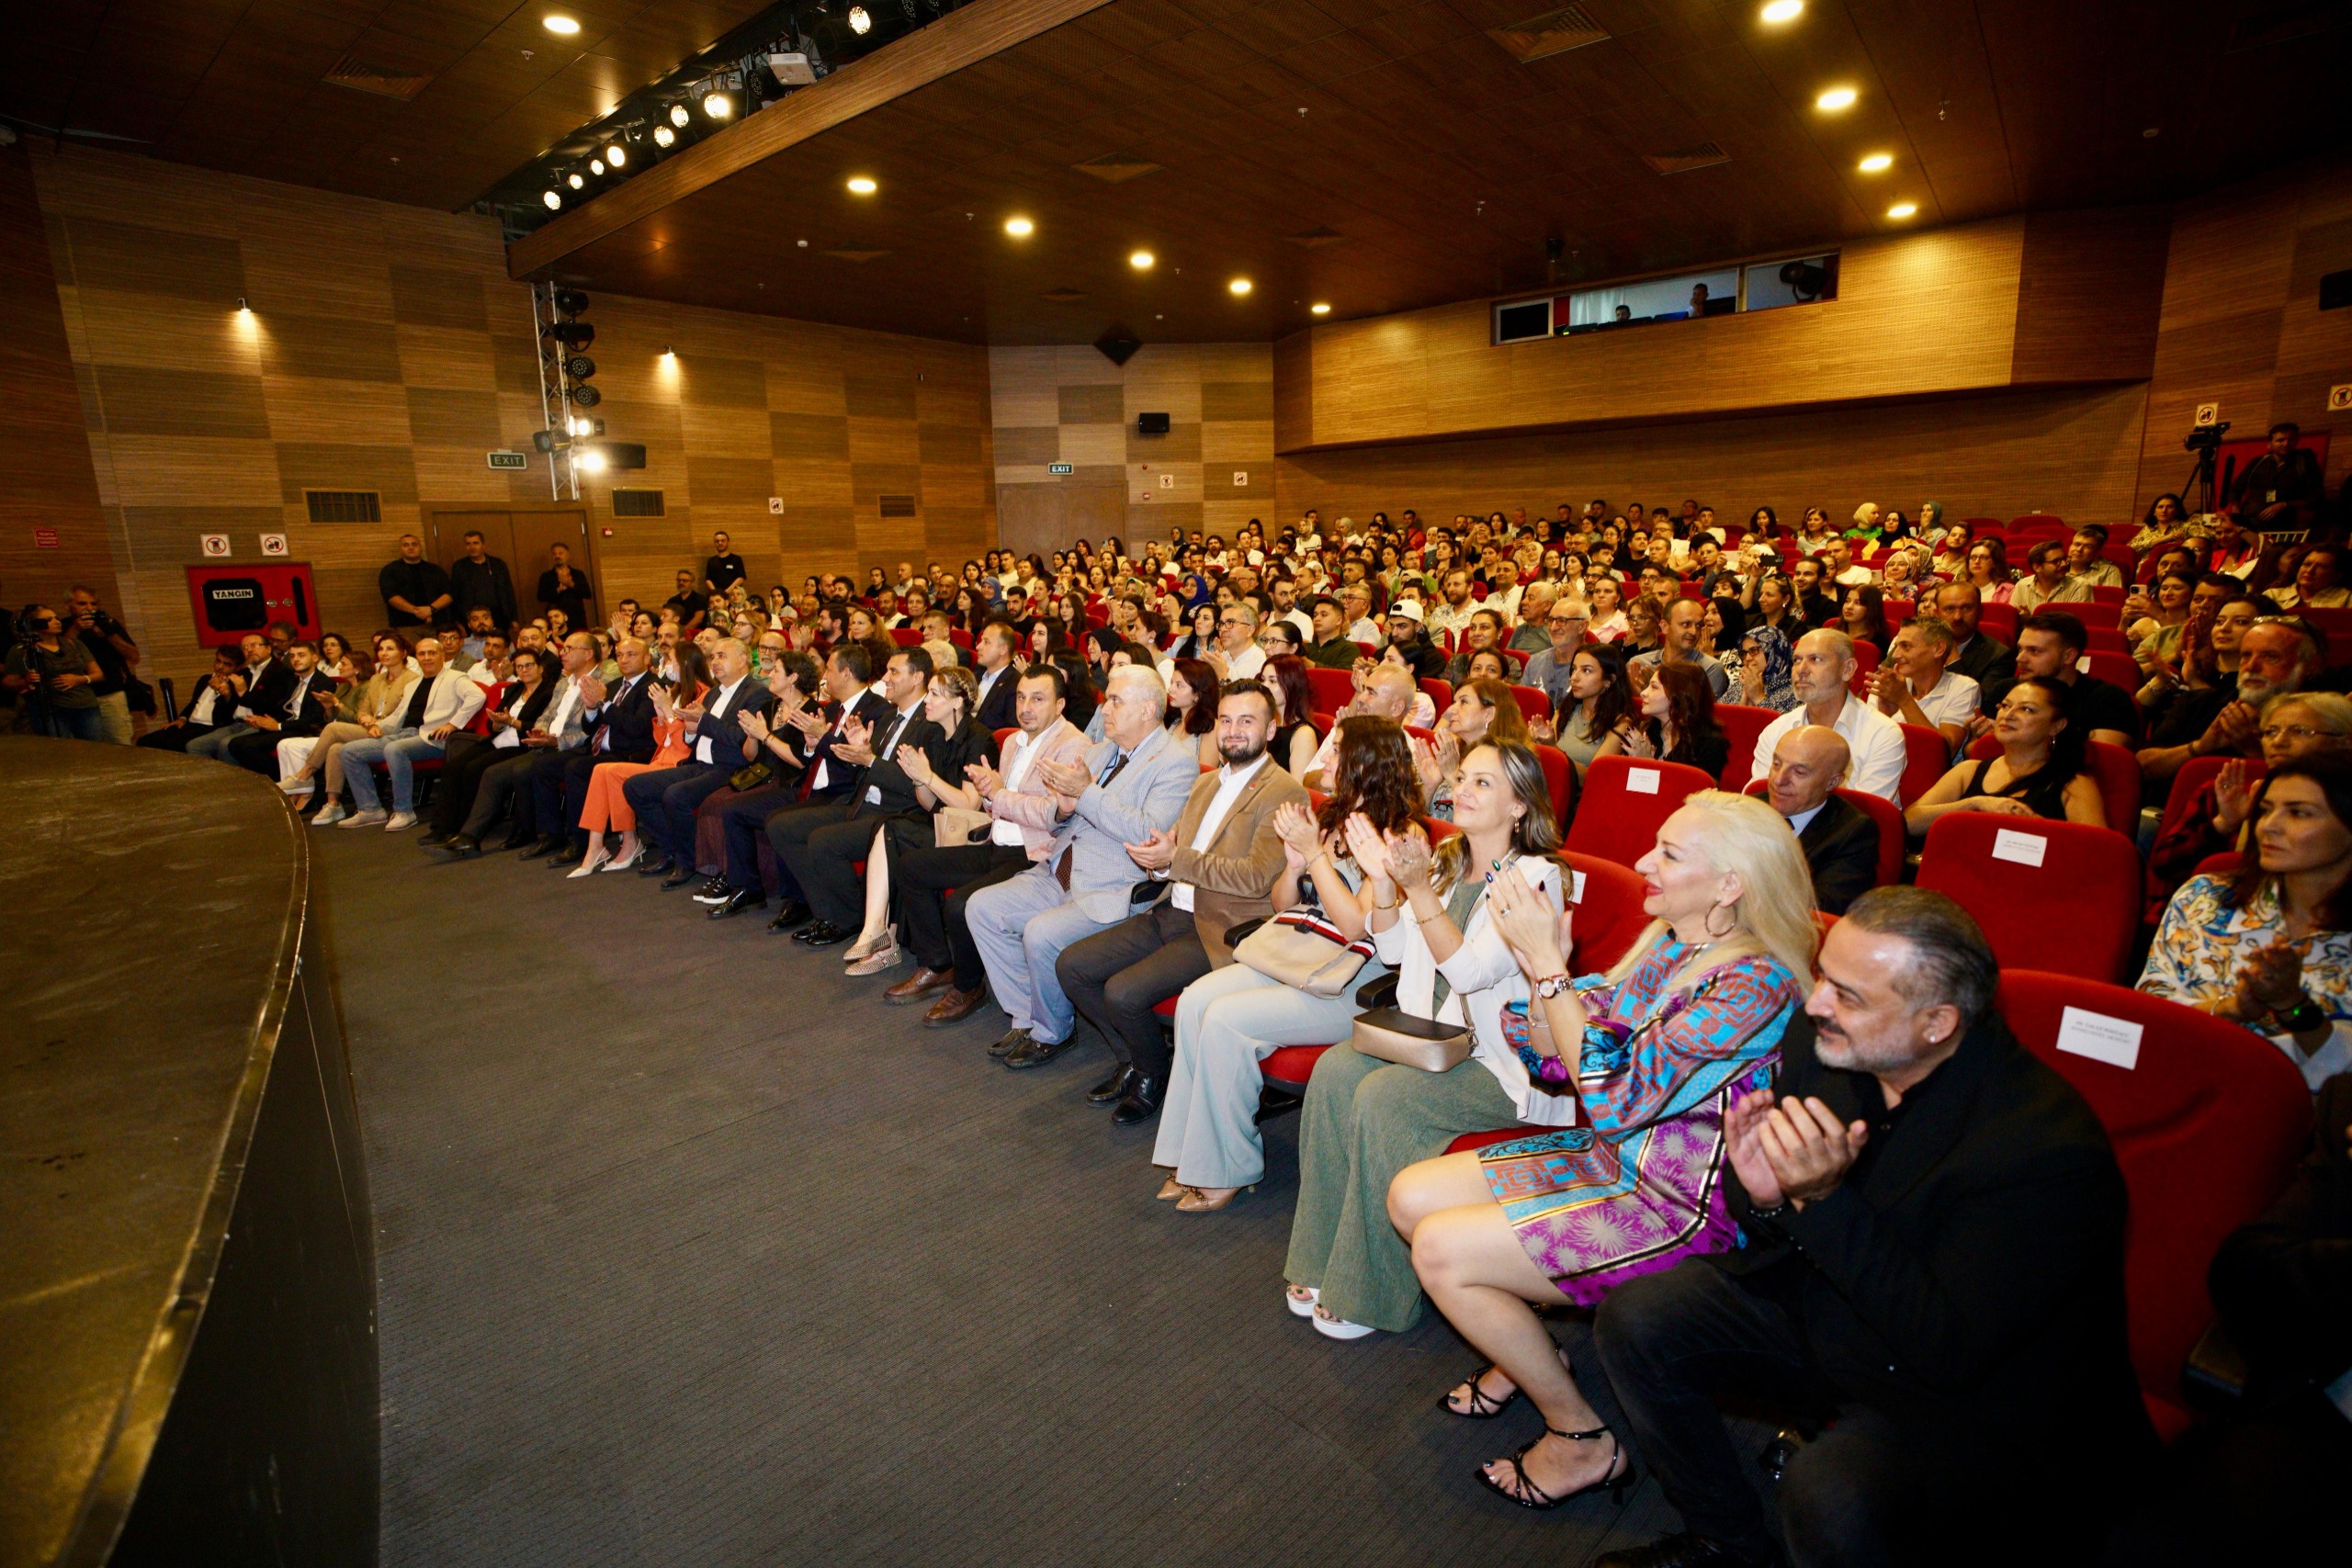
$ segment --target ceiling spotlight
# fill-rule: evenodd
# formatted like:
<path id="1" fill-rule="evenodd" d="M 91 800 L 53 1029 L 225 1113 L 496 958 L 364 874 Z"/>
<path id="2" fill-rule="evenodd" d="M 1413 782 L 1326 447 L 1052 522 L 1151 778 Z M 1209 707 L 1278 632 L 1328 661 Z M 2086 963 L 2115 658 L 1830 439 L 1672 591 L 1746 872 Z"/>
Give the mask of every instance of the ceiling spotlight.
<path id="1" fill-rule="evenodd" d="M 1804 10 L 1804 0 L 1770 0 L 1762 8 L 1760 15 L 1765 23 L 1778 25 L 1794 20 Z"/>
<path id="2" fill-rule="evenodd" d="M 676 356 L 674 347 L 665 344 L 661 357 L 669 360 L 674 360 Z"/>
<path id="3" fill-rule="evenodd" d="M 1854 87 L 1842 85 L 1825 90 L 1816 96 L 1815 108 L 1826 112 L 1838 112 L 1850 107 L 1857 101 L 1858 94 Z"/>
<path id="4" fill-rule="evenodd" d="M 237 311 L 242 314 L 251 314 L 251 308 L 245 296 L 237 297 L 236 307 Z"/>
<path id="5" fill-rule="evenodd" d="M 853 194 L 863 196 L 872 195 L 878 189 L 877 183 L 871 177 L 860 175 L 850 178 L 846 183 L 848 190 Z"/>
<path id="6" fill-rule="evenodd" d="M 1877 174 L 1884 172 L 1891 167 L 1894 160 L 1891 154 L 1883 152 L 1875 152 L 1863 157 L 1857 166 L 1864 174 Z"/>
<path id="7" fill-rule="evenodd" d="M 725 93 L 716 91 L 707 95 L 702 101 L 702 107 L 706 115 L 714 119 L 725 119 L 730 115 L 732 107 L 731 101 Z"/>
<path id="8" fill-rule="evenodd" d="M 871 17 L 863 6 L 854 5 L 849 10 L 847 19 L 852 31 L 862 37 L 870 31 L 872 24 Z"/>
<path id="9" fill-rule="evenodd" d="M 1131 266 L 1137 270 L 1148 270 L 1155 265 L 1156 257 L 1149 250 L 1138 249 L 1131 254 L 1128 259 Z"/>
<path id="10" fill-rule="evenodd" d="M 664 124 L 656 126 L 653 131 L 653 139 L 658 146 L 666 149 L 675 144 L 676 137 L 670 126 Z"/>
<path id="11" fill-rule="evenodd" d="M 616 169 L 623 167 L 627 161 L 627 152 L 624 146 L 616 141 L 606 146 L 604 151 L 604 157 L 608 165 Z"/>
<path id="12" fill-rule="evenodd" d="M 550 188 L 543 193 L 542 199 L 545 206 L 551 210 L 559 210 L 562 204 L 562 197 L 558 190 Z"/>
<path id="13" fill-rule="evenodd" d="M 1247 296 L 1251 292 L 1253 286 L 1250 280 L 1245 277 L 1238 277 L 1231 280 L 1227 286 L 1229 292 L 1238 297 Z"/>
<path id="14" fill-rule="evenodd" d="M 605 467 L 606 461 L 605 454 L 599 449 L 589 447 L 578 451 L 574 457 L 579 468 L 591 473 L 601 472 Z"/>
<path id="15" fill-rule="evenodd" d="M 668 110 L 668 118 L 673 127 L 685 129 L 690 123 L 690 113 L 684 103 L 679 102 L 671 105 Z"/>
<path id="16" fill-rule="evenodd" d="M 1018 216 L 1007 220 L 1004 225 L 1004 231 L 1007 234 L 1016 238 L 1024 238 L 1033 233 L 1035 225 L 1031 220 L 1025 217 Z"/>
<path id="17" fill-rule="evenodd" d="M 1320 316 L 1329 314 L 1331 309 L 1329 303 L 1323 302 L 1316 302 L 1310 306 L 1310 312 L 1315 315 Z"/>
<path id="18" fill-rule="evenodd" d="M 572 36 L 581 32 L 581 23 L 571 17 L 560 14 L 550 14 L 543 17 L 543 24 L 547 30 L 561 36 Z"/>
<path id="19" fill-rule="evenodd" d="M 585 180 L 582 175 L 575 171 L 567 176 L 566 182 L 571 188 L 576 191 L 584 188 Z"/>
<path id="20" fill-rule="evenodd" d="M 1891 220 L 1900 220 L 1908 219 L 1916 215 L 1917 209 L 1916 202 L 1903 201 L 1891 206 L 1887 210 L 1886 216 Z"/>
<path id="21" fill-rule="evenodd" d="M 606 173 L 605 164 L 599 159 L 592 158 L 589 164 L 590 173 L 600 177 Z"/>

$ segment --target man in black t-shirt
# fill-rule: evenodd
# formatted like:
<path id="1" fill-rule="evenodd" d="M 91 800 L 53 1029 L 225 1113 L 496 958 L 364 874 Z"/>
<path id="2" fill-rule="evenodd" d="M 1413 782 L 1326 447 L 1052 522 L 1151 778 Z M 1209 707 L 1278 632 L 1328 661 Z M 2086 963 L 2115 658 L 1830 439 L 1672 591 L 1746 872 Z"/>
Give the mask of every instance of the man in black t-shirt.
<path id="1" fill-rule="evenodd" d="M 71 590 L 68 629 L 83 645 L 104 673 L 92 688 L 97 696 L 102 735 L 110 743 L 129 745 L 133 741 L 129 687 L 141 653 L 123 625 L 104 612 L 94 591 L 79 584 Z"/>
<path id="2" fill-rule="evenodd" d="M 662 608 L 676 611 L 683 635 L 690 637 L 702 627 L 707 613 L 710 597 L 695 589 L 693 573 L 681 569 L 675 575 L 675 592 Z"/>
<path id="3" fill-rule="evenodd" d="M 378 588 L 386 606 L 389 626 L 413 636 L 435 625 L 440 615 L 454 601 L 448 577 L 440 566 L 425 558 L 420 536 L 406 533 L 398 538 L 398 558 L 379 570 Z"/>
<path id="4" fill-rule="evenodd" d="M 570 547 L 560 542 L 549 547 L 554 564 L 540 575 L 537 596 L 542 607 L 562 608 L 574 629 L 587 626 L 593 590 L 586 573 L 571 564 Z"/>
<path id="5" fill-rule="evenodd" d="M 705 562 L 702 586 L 705 592 L 713 595 L 724 595 L 730 586 L 748 576 L 741 556 L 732 552 L 729 536 L 723 531 L 713 535 L 713 553 Z"/>
<path id="6" fill-rule="evenodd" d="M 2242 526 L 2257 531 L 2307 526 L 2324 495 L 2324 479 L 2312 453 L 2298 446 L 2299 426 L 2290 422 L 2279 422 L 2268 429 L 2268 450 L 2241 471 L 2231 495 L 2231 508 Z"/>
<path id="7" fill-rule="evenodd" d="M 2082 621 L 2064 612 L 2045 612 L 2028 616 L 2019 623 L 2013 680 L 2000 684 L 2003 694 L 2018 679 L 2036 677 L 2055 679 L 2068 687 L 2072 711 L 2070 722 L 2086 740 L 2100 740 L 2130 749 L 2137 746 L 2142 720 L 2132 694 L 2113 683 L 2080 671 L 2077 667 L 2088 642 Z M 1990 723 L 1980 716 L 1972 733 L 1982 734 Z M 1988 705 L 1997 710 L 1997 696 Z"/>

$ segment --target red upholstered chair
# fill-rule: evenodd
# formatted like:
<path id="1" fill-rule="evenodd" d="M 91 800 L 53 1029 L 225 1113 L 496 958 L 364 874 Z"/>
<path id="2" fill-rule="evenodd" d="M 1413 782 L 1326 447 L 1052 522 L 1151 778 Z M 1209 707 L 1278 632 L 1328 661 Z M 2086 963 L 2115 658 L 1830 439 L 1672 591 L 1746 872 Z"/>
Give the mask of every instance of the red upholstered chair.
<path id="1" fill-rule="evenodd" d="M 1694 766 L 1671 762 L 1637 761 L 1623 757 L 1598 757 L 1585 770 L 1578 809 L 1566 835 L 1567 850 L 1631 866 L 1654 846 L 1657 829 L 1690 793 L 1716 787 L 1717 780 Z"/>
<path id="2" fill-rule="evenodd" d="M 2327 638 L 2332 660 L 2344 658 L 2343 649 L 2352 646 L 2352 608 L 2329 608 L 2309 607 L 2294 612 Z"/>
<path id="3" fill-rule="evenodd" d="M 1532 749 L 1543 770 L 1547 790 L 1555 809 L 1555 818 L 1563 833 L 1572 820 L 1577 802 L 1577 781 L 1575 769 L 1565 752 L 1551 745 L 1537 742 Z"/>
<path id="4" fill-rule="evenodd" d="M 1306 671 L 1317 710 L 1335 713 L 1352 700 L 1354 693 L 1352 671 L 1311 666 Z"/>
<path id="5" fill-rule="evenodd" d="M 2072 615 L 2081 621 L 2086 628 L 2096 627 L 2118 628 L 2120 622 L 2120 600 L 2111 604 L 2094 601 L 2087 603 L 2061 603 L 2047 606 L 2052 612 Z"/>
<path id="6" fill-rule="evenodd" d="M 2170 1439 L 2190 1424 L 2179 1381 L 2188 1355 L 2214 1315 L 2204 1280 L 2222 1240 L 2261 1212 L 2287 1183 L 2309 1134 L 2312 1100 L 2300 1074 L 2273 1045 L 2241 1027 L 2138 991 L 2056 974 L 2012 968 L 2003 974 L 1998 1008 L 2018 1039 L 2080 1091 L 2106 1127 L 2128 1186 L 2130 1210 L 2125 1262 L 2130 1344 L 2145 1403 L 2161 1436 Z M 2070 1009 L 2140 1028 L 2137 1054 L 2130 1066 L 2062 1048 L 2059 1041 Z"/>
<path id="7" fill-rule="evenodd" d="M 1000 750 L 1001 758 L 1012 737 L 1020 733 L 1017 727 L 998 728 L 994 732 Z"/>
<path id="8" fill-rule="evenodd" d="M 2094 604 L 2101 606 L 2111 605 L 2120 609 L 2127 595 L 2122 588 L 2096 583 L 2091 589 Z M 2118 563 L 2128 575 L 2133 564 L 2128 558 L 2129 552 L 2125 551 L 2126 558 Z M 2114 558 L 2112 552 L 2118 547 L 2109 546 L 2108 558 Z"/>
<path id="9" fill-rule="evenodd" d="M 2160 818 L 2156 838 L 2158 843 L 2183 825 L 2201 791 L 2231 759 L 2218 756 L 2206 756 L 2189 759 L 2173 777 Z M 2172 889 L 2158 884 L 2152 872 L 2146 888 L 2152 909 L 2158 909 Z M 2227 860 L 2229 872 L 2234 873 L 2240 857 L 2233 851 L 2209 857 L 2197 867 L 2197 874 L 2206 873 L 2217 860 Z M 2267 763 L 2259 757 L 2245 760 L 2250 784 L 2258 783 L 2267 771 Z"/>
<path id="10" fill-rule="evenodd" d="M 1914 618 L 1917 609 L 1917 602 L 1911 600 L 1889 598 L 1883 603 L 1883 613 L 1891 631 Z"/>
<path id="11" fill-rule="evenodd" d="M 1531 722 L 1540 718 L 1548 718 L 1551 712 L 1551 704 L 1547 694 L 1541 689 L 1521 685 L 1514 685 L 1510 688 L 1524 716 Z"/>
<path id="12" fill-rule="evenodd" d="M 1451 704 L 1453 696 L 1453 686 L 1448 681 L 1436 678 L 1423 678 L 1418 683 L 1420 692 L 1430 696 L 1439 716 L 1442 716 Z"/>
<path id="13" fill-rule="evenodd" d="M 1770 709 L 1732 703 L 1717 703 L 1713 712 L 1729 742 L 1728 759 L 1720 779 L 1722 788 L 1736 792 L 1745 789 L 1753 774 L 1755 749 L 1763 730 L 1781 716 Z"/>
<path id="14" fill-rule="evenodd" d="M 1850 686 L 1857 695 L 1867 695 L 1870 679 L 1882 661 L 1882 656 L 1875 643 L 1858 640 L 1852 646 L 1858 668 Z"/>
<path id="15" fill-rule="evenodd" d="M 2029 513 L 2012 518 L 2009 525 L 2012 531 L 2029 528 L 2050 532 L 2067 533 L 2072 532 L 2064 519 L 2056 514 L 2042 513 Z"/>
<path id="16" fill-rule="evenodd" d="M 2235 851 L 2225 851 L 2209 856 L 2199 862 L 2193 869 L 2192 875 L 2220 875 L 2234 877 L 2242 868 L 2244 862 L 2242 852 Z"/>
<path id="17" fill-rule="evenodd" d="M 967 652 L 971 651 L 974 646 L 971 632 L 960 627 L 952 627 L 948 636 L 951 644 L 958 649 Z"/>
<path id="18" fill-rule="evenodd" d="M 919 628 L 902 626 L 890 629 L 889 634 L 895 645 L 901 648 L 919 647 L 922 639 Z"/>
<path id="19" fill-rule="evenodd" d="M 2107 982 L 2122 977 L 2139 926 L 2142 870 L 2134 840 L 2110 829 L 1973 811 L 1946 813 L 1936 820 L 1928 835 L 1916 883 L 1953 897 L 1976 919 L 2003 965 L 2039 966 Z"/>
<path id="20" fill-rule="evenodd" d="M 2086 747 L 2086 761 L 2100 788 L 2109 827 L 2136 840 L 2143 792 L 2143 777 L 2134 752 L 2111 743 L 2092 741 Z M 1996 737 L 1988 735 L 1978 739 L 1967 749 L 1967 756 L 1977 761 L 1999 755 L 2001 748 Z"/>
<path id="21" fill-rule="evenodd" d="M 1940 731 L 1903 722 L 1900 727 L 1905 745 L 1905 767 L 1898 784 L 1898 795 L 1905 803 L 1915 802 L 1939 781 L 1951 765 L 1948 746 Z"/>
<path id="22" fill-rule="evenodd" d="M 2129 641 L 2120 628 L 2086 626 L 2087 651 L 2097 653 L 2128 654 L 2130 650 Z"/>
<path id="23" fill-rule="evenodd" d="M 1979 621 L 1980 629 L 2014 647 L 2018 617 L 2014 606 L 2005 604 L 1985 604 L 1981 606 Z"/>
<path id="24" fill-rule="evenodd" d="M 1900 881 L 1904 857 L 1907 842 L 1906 828 L 1900 807 L 1878 795 L 1842 787 L 1833 792 L 1871 818 L 1879 831 L 1879 849 L 1873 877 L 1873 886 L 1895 886 Z M 1748 784 L 1744 793 L 1761 798 L 1768 794 L 1769 781 L 1758 779 Z"/>

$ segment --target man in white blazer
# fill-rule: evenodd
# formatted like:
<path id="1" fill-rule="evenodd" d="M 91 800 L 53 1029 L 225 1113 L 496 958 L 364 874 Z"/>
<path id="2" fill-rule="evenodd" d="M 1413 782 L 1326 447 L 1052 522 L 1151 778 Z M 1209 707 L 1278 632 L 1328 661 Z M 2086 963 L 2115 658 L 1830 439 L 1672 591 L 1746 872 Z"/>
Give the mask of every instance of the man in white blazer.
<path id="1" fill-rule="evenodd" d="M 442 756 L 449 736 L 469 724 L 484 705 L 485 691 L 461 672 L 447 665 L 443 649 L 436 638 L 419 638 L 415 655 L 421 678 L 413 687 L 396 725 L 379 737 L 364 737 L 346 743 L 342 757 L 343 773 L 351 791 L 356 810 L 338 826 L 356 829 L 381 823 L 390 832 L 413 826 L 414 762 Z M 382 761 L 391 781 L 392 807 L 389 818 L 379 805 L 371 765 Z"/>

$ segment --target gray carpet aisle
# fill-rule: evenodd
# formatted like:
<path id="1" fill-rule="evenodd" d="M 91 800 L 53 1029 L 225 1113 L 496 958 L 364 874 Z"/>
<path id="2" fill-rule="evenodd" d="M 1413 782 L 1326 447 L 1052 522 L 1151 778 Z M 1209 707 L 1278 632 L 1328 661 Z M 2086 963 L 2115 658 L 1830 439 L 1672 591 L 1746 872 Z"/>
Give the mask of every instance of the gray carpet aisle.
<path id="1" fill-rule="evenodd" d="M 1274 1124 L 1270 1180 L 1222 1216 L 1181 1216 L 1155 1200 L 1149 1129 L 1118 1130 L 1080 1097 L 1107 1060 L 1098 1045 L 1018 1075 L 984 1058 L 1003 1021 L 992 1010 L 941 1032 L 782 938 L 749 916 L 715 924 L 634 874 L 572 881 L 505 855 L 446 865 L 401 834 L 312 829 L 338 962 L 380 1231 L 385 1564 L 839 1563 L 1571 1565 L 1672 1523 L 1654 1487 L 1543 1515 L 1513 1509 L 1475 1485 L 1474 1465 L 1535 1435 L 1526 1405 L 1490 1424 L 1453 1421 L 1433 1402 L 1473 1360 L 1443 1323 L 1349 1346 L 1325 1340 L 1283 1309 L 1281 1268 L 1295 1182 L 1295 1116 Z"/>

